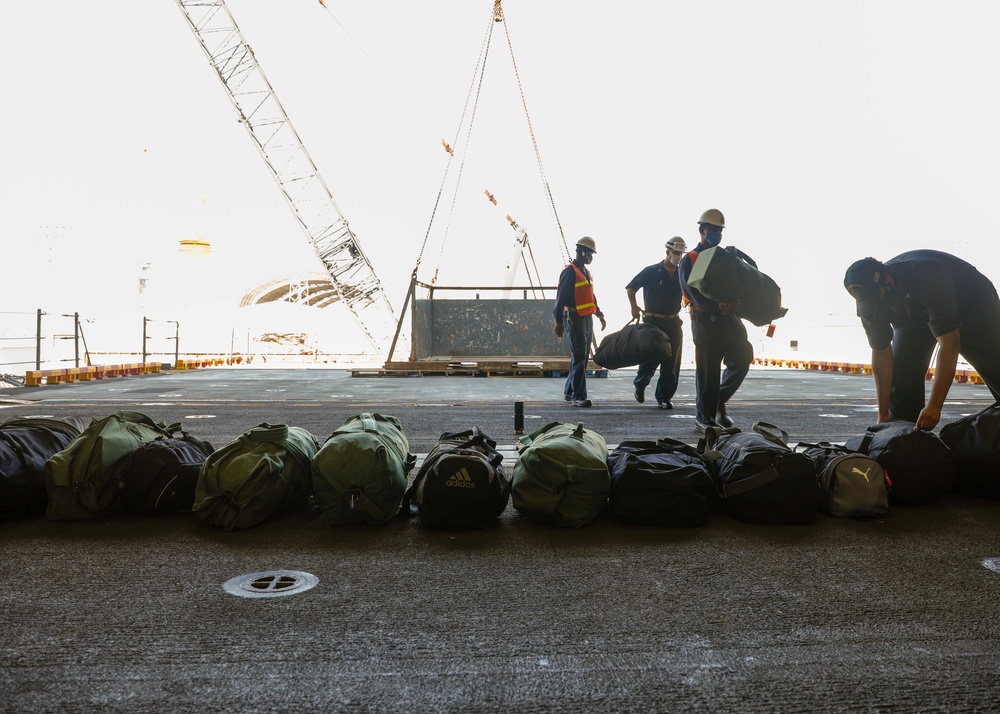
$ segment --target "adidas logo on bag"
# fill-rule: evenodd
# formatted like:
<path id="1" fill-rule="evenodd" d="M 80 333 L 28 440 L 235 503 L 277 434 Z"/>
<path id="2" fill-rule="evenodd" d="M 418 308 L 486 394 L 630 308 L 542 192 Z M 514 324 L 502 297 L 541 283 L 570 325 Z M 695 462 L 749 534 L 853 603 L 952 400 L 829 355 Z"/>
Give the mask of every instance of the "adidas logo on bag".
<path id="1" fill-rule="evenodd" d="M 465 488 L 475 488 L 476 484 L 472 480 L 467 469 L 463 467 L 448 480 L 445 483 L 446 486 Z"/>

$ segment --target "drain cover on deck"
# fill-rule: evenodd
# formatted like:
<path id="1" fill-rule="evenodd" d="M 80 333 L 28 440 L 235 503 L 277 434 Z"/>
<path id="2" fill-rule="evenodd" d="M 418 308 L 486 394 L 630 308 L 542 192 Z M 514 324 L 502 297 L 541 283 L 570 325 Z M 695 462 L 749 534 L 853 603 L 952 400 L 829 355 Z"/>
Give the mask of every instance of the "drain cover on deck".
<path id="1" fill-rule="evenodd" d="M 269 598 L 278 597 L 301 593 L 314 587 L 318 582 L 318 578 L 311 574 L 299 571 L 277 570 L 252 573 L 233 578 L 224 583 L 223 588 L 227 593 L 248 598 Z"/>

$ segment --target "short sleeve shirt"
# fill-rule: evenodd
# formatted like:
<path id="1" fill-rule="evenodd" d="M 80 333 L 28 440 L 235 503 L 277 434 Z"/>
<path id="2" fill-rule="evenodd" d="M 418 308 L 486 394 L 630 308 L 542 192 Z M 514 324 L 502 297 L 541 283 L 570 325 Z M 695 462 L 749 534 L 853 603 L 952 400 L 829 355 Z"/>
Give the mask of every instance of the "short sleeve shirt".
<path id="1" fill-rule="evenodd" d="M 961 327 L 993 320 L 996 314 L 997 292 L 992 283 L 973 266 L 960 258 L 943 252 L 931 250 L 914 250 L 899 255 L 885 263 L 896 284 L 896 288 L 904 293 L 904 310 L 893 320 L 861 319 L 872 349 L 883 349 L 891 345 L 893 327 L 916 326 L 925 325 L 936 338 Z"/>
<path id="2" fill-rule="evenodd" d="M 643 268 L 629 283 L 625 288 L 637 292 L 642 290 L 645 311 L 665 315 L 674 315 L 679 313 L 681 305 L 681 290 L 677 271 L 671 274 L 663 266 L 661 262 Z"/>

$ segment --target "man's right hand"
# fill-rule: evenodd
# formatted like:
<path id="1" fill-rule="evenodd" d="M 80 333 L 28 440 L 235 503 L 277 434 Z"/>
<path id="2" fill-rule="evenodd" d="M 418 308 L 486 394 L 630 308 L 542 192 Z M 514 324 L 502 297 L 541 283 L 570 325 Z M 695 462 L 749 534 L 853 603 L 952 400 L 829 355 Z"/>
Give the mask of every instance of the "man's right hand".
<path id="1" fill-rule="evenodd" d="M 559 322 L 555 323 L 554 330 L 555 335 L 560 338 L 564 335 L 564 327 L 563 323 Z"/>
<path id="2" fill-rule="evenodd" d="M 642 314 L 642 312 L 637 305 L 633 305 L 631 309 L 631 315 L 633 320 L 639 320 Z"/>

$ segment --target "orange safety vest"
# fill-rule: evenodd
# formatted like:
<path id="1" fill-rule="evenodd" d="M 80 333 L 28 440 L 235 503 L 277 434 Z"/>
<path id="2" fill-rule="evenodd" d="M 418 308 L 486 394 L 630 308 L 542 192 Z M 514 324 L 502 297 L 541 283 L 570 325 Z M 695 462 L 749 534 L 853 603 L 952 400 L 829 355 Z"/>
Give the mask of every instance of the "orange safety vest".
<path id="1" fill-rule="evenodd" d="M 576 275 L 576 280 L 574 288 L 575 309 L 577 313 L 582 316 L 594 314 L 597 312 L 597 306 L 592 284 L 583 273 L 575 264 L 571 263 Z"/>

